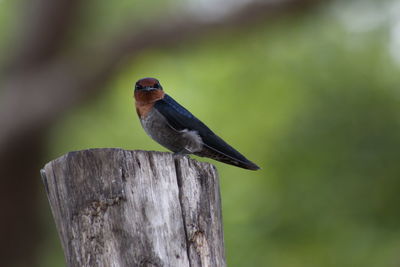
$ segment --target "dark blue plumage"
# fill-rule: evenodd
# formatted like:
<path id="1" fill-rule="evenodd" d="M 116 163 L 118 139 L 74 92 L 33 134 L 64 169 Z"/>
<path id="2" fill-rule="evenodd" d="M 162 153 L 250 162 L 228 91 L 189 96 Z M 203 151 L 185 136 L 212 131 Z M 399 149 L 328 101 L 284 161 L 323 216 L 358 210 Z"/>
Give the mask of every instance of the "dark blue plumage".
<path id="1" fill-rule="evenodd" d="M 257 170 L 259 167 L 247 159 L 213 132 L 202 122 L 168 95 L 163 93 L 162 88 L 156 79 L 152 78 L 145 78 L 140 80 L 136 83 L 135 90 L 136 105 L 143 127 L 150 136 L 162 145 L 177 153 L 192 154 L 204 157 L 208 157 L 225 163 L 252 170 Z"/>

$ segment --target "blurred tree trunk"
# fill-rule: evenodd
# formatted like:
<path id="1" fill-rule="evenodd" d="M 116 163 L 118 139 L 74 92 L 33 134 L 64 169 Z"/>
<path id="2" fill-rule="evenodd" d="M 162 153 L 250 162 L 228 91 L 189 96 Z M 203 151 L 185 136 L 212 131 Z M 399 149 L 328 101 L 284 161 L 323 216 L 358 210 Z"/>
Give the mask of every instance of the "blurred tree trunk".
<path id="1" fill-rule="evenodd" d="M 1 175 L 0 184 L 0 209 L 2 212 L 2 218 L 0 221 L 0 234 L 2 242 L 0 242 L 1 262 L 1 266 L 35 266 L 34 262 L 34 249 L 40 242 L 38 208 L 37 204 L 38 184 L 37 178 L 34 174 L 40 167 L 43 154 L 44 140 L 42 132 L 31 132 L 29 138 L 14 139 L 0 154 L 0 171 Z"/>
<path id="2" fill-rule="evenodd" d="M 110 41 L 102 40 L 98 42 L 107 44 L 96 51 L 81 48 L 66 55 L 62 49 L 65 44 L 69 32 L 78 29 L 77 25 L 73 25 L 74 19 L 79 11 L 81 0 L 26 0 L 27 13 L 21 16 L 21 30 L 15 43 L 13 52 L 7 64 L 1 67 L 0 80 L 1 84 L 0 99 L 0 169 L 2 177 L 0 181 L 2 216 L 0 231 L 0 237 L 4 240 L 1 252 L 2 266 L 34 266 L 32 260 L 38 240 L 38 209 L 36 199 L 39 179 L 38 171 L 44 162 L 45 136 L 49 128 L 56 121 L 67 111 L 85 102 L 88 98 L 104 89 L 104 85 L 122 65 L 121 61 L 128 56 L 133 59 L 137 55 L 148 49 L 166 46 L 204 36 L 207 32 L 236 27 L 240 30 L 258 23 L 304 11 L 321 1 L 315 0 L 258 1 L 250 2 L 239 10 L 213 21 L 198 20 L 190 14 L 179 14 L 179 19 L 171 18 L 156 22 L 134 33 L 130 29 L 129 24 L 121 29 L 121 33 Z"/>

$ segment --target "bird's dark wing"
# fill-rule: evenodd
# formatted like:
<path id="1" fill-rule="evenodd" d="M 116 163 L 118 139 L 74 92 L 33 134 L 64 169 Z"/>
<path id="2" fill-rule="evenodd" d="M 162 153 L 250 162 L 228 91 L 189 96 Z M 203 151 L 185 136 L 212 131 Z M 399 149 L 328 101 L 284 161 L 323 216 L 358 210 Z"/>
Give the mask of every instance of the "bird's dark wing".
<path id="1" fill-rule="evenodd" d="M 154 108 L 155 108 L 164 116 L 171 127 L 176 130 L 179 131 L 185 130 L 196 131 L 201 137 L 205 147 L 204 151 L 197 153 L 200 156 L 208 156 L 215 159 L 244 168 L 251 169 L 259 169 L 259 167 L 250 161 L 215 134 L 203 123 L 187 110 L 178 103 L 172 98 L 166 94 L 165 94 L 164 98 L 155 102 Z"/>

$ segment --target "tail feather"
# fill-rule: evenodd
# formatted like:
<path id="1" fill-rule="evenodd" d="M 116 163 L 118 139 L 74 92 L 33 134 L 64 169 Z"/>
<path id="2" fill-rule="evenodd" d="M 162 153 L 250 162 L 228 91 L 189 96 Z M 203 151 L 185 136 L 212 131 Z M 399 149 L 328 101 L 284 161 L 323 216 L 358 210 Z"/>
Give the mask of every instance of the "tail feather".
<path id="1" fill-rule="evenodd" d="M 245 159 L 239 159 L 235 158 L 217 150 L 205 145 L 201 151 L 200 152 L 196 152 L 195 155 L 203 157 L 207 157 L 224 163 L 236 166 L 242 168 L 252 170 L 256 170 L 260 169 L 260 167 L 243 157 Z"/>

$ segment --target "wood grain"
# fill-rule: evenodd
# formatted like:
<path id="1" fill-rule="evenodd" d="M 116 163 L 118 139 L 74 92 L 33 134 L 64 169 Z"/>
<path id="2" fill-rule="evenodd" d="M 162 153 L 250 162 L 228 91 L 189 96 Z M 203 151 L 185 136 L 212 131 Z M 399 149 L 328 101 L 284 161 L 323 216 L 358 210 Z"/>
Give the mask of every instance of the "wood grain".
<path id="1" fill-rule="evenodd" d="M 173 267 L 188 266 L 226 266 L 224 252 L 220 194 L 217 172 L 213 165 L 196 161 L 182 156 L 176 157 L 172 153 L 137 151 L 130 151 L 119 149 L 91 149 L 69 153 L 48 163 L 41 172 L 52 211 L 61 240 L 68 267 L 83 266 L 113 266 L 117 267 L 138 266 L 169 266 Z"/>

